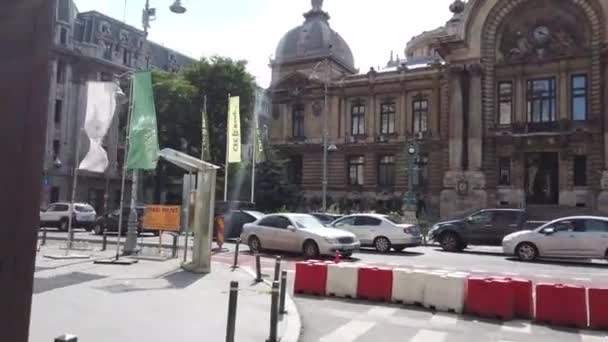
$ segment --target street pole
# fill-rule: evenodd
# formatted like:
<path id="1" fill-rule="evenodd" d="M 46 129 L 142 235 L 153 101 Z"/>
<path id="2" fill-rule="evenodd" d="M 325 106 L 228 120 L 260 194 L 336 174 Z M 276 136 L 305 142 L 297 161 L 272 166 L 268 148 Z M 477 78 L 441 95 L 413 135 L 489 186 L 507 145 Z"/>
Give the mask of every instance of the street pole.
<path id="1" fill-rule="evenodd" d="M 250 202 L 255 204 L 255 177 L 257 158 L 257 142 L 259 138 L 258 135 L 258 122 L 256 113 L 254 111 L 254 126 L 253 133 L 252 154 L 252 158 L 251 191 Z"/>
<path id="2" fill-rule="evenodd" d="M 71 200 L 69 213 L 68 224 L 68 242 L 66 250 L 66 255 L 68 255 L 73 246 L 73 221 L 76 192 L 78 176 L 79 157 L 81 144 L 80 140 L 81 133 L 81 129 L 77 129 L 76 140 L 76 148 L 74 160 L 73 179 L 71 195 Z M 78 119 L 77 124 L 78 126 Z"/>
<path id="3" fill-rule="evenodd" d="M 328 86 L 330 74 L 329 70 L 330 66 L 330 60 L 326 58 L 326 76 L 324 84 L 324 107 L 323 130 L 323 169 L 322 192 L 322 204 L 323 212 L 327 212 L 327 188 L 328 182 L 327 178 L 328 168 L 327 162 L 328 162 L 328 109 Z"/>

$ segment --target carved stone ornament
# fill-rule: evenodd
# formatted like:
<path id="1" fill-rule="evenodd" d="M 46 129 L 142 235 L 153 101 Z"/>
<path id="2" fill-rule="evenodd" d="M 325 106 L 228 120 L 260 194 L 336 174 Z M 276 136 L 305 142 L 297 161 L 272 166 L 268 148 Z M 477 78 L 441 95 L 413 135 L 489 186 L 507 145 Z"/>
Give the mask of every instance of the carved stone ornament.
<path id="1" fill-rule="evenodd" d="M 461 179 L 457 181 L 456 188 L 458 195 L 463 196 L 467 196 L 468 194 L 469 188 L 469 184 L 467 180 L 465 179 Z"/>
<path id="2" fill-rule="evenodd" d="M 505 20 L 498 48 L 499 52 L 499 60 L 509 63 L 526 62 L 540 62 L 552 59 L 578 55 L 586 53 L 589 45 L 584 26 L 581 22 L 581 15 L 575 10 L 569 7 L 562 7 L 546 0 L 535 0 L 530 7 L 522 8 L 520 12 L 514 14 Z M 544 13 L 542 8 L 553 8 L 550 12 Z"/>

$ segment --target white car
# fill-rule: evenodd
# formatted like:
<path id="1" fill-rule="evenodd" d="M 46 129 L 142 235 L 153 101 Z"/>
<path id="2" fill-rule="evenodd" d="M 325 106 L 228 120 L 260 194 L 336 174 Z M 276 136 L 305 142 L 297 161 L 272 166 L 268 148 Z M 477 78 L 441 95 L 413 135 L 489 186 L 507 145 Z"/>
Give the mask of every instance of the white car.
<path id="1" fill-rule="evenodd" d="M 521 231 L 505 236 L 502 243 L 504 253 L 508 255 L 514 255 L 523 261 L 533 261 L 539 258 L 558 258 L 603 259 L 608 257 L 608 217 L 576 216 L 562 218 L 549 222 L 532 231 Z"/>
<path id="2" fill-rule="evenodd" d="M 356 214 L 343 217 L 333 222 L 331 227 L 348 231 L 354 234 L 361 241 L 361 245 L 375 247 L 377 251 L 384 253 L 389 252 L 392 248 L 397 251 L 401 251 L 406 248 L 418 246 L 422 244 L 422 236 L 419 229 L 416 225 L 408 224 L 402 224 L 396 221 L 387 215 L 373 214 Z"/>
<path id="3" fill-rule="evenodd" d="M 53 203 L 45 210 L 40 212 L 40 227 L 52 227 L 57 228 L 61 231 L 67 231 L 68 229 L 70 213 L 71 203 L 61 202 L 63 203 Z M 88 231 L 92 230 L 96 223 L 97 215 L 94 209 L 91 205 L 83 203 L 75 203 L 74 208 L 72 222 L 72 226 L 86 229 Z"/>
<path id="4" fill-rule="evenodd" d="M 359 250 L 360 244 L 355 235 L 345 231 L 324 227 L 320 221 L 311 215 L 303 214 L 272 214 L 264 217 L 252 223 L 244 224 L 241 240 L 247 243 L 251 251 L 255 252 L 264 249 L 294 252 L 301 252 L 308 258 L 314 258 L 320 255 L 334 255 L 337 250 L 345 257 L 350 257 L 354 251 Z"/>

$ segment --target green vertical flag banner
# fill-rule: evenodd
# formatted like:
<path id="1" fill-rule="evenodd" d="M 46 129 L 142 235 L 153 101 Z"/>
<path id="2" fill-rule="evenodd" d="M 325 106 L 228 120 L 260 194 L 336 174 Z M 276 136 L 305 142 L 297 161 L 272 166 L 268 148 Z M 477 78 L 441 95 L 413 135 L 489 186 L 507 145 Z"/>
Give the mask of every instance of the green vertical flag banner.
<path id="1" fill-rule="evenodd" d="M 255 141 L 255 149 L 254 153 L 256 153 L 255 157 L 257 163 L 264 162 L 265 157 L 264 152 L 264 138 L 262 134 L 260 124 L 262 116 L 266 118 L 270 117 L 269 108 L 269 100 L 265 90 L 260 88 L 256 88 L 255 95 L 255 106 L 254 111 L 255 129 L 255 133 L 254 137 Z"/>
<path id="2" fill-rule="evenodd" d="M 202 111 L 202 148 L 203 152 L 202 154 L 203 160 L 208 161 L 210 161 L 210 141 L 208 121 L 208 114 L 206 110 L 205 106 Z"/>
<path id="3" fill-rule="evenodd" d="M 159 149 L 156 114 L 152 87 L 151 72 L 138 72 L 133 75 L 132 90 L 132 104 L 130 120 L 129 143 L 127 165 L 127 169 L 150 170 L 156 169 L 158 159 Z"/>
<path id="4" fill-rule="evenodd" d="M 227 151 L 228 155 L 227 156 L 228 163 L 241 163 L 241 140 L 240 117 L 240 97 L 230 97 L 229 102 L 228 118 Z"/>

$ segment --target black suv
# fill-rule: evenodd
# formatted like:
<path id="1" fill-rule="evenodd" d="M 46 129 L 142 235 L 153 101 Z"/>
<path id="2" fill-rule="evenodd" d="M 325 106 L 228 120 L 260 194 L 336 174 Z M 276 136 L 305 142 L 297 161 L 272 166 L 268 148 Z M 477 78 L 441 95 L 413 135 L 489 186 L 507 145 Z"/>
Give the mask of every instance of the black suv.
<path id="1" fill-rule="evenodd" d="M 101 235 L 107 232 L 117 233 L 119 224 L 120 210 L 115 210 L 110 213 L 106 215 L 99 217 L 97 220 L 93 230 L 96 235 Z M 157 235 L 160 233 L 158 231 L 146 230 L 143 227 L 143 223 L 144 207 L 135 207 L 138 215 L 138 235 L 147 232 Z M 122 223 L 122 234 L 125 235 L 128 230 L 128 221 L 130 213 L 130 208 L 127 207 L 123 208 Z"/>
<path id="2" fill-rule="evenodd" d="M 438 223 L 433 226 L 429 233 L 429 239 L 438 242 L 445 251 L 458 252 L 464 249 L 469 245 L 484 245 L 497 246 L 501 245 L 504 236 L 520 230 L 526 230 L 527 215 L 525 210 L 521 209 L 484 209 L 467 216 L 459 220 L 447 221 Z"/>

